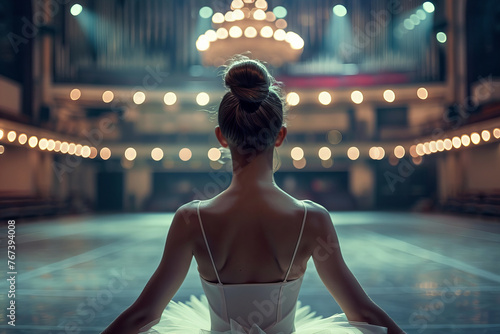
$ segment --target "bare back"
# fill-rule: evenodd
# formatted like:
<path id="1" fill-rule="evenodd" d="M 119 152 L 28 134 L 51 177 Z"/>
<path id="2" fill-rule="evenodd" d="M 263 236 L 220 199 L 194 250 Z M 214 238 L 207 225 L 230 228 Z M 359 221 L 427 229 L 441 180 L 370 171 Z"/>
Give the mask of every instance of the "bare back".
<path id="1" fill-rule="evenodd" d="M 304 215 L 304 204 L 308 206 L 307 202 L 303 203 L 290 196 L 276 186 L 242 191 L 228 190 L 209 200 L 202 202 L 200 206 L 200 215 L 213 258 L 222 282 L 226 284 L 253 283 L 266 283 L 283 281 L 290 263 L 300 232 Z M 199 226 L 199 233 L 195 233 L 194 255 L 198 264 L 198 269 L 201 276 L 208 281 L 218 282 Z M 288 280 L 293 280 L 301 277 L 305 271 L 307 262 L 311 255 L 308 239 L 307 218 L 303 233 Z"/>

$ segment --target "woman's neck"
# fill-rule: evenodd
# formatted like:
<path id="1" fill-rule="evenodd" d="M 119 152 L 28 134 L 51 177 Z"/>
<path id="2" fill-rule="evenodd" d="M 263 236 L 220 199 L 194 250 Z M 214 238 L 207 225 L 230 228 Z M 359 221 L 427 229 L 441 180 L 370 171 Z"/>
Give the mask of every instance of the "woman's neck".
<path id="1" fill-rule="evenodd" d="M 247 188 L 251 187 L 269 185 L 274 184 L 273 159 L 273 148 L 270 148 L 251 158 L 236 154 L 232 151 L 233 171 L 233 176 L 230 187 L 243 187 Z"/>

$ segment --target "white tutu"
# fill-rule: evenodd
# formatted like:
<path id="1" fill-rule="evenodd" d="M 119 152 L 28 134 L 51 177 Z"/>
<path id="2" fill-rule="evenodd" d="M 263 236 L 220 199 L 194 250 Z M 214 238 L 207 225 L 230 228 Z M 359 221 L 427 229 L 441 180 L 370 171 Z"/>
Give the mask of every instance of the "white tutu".
<path id="1" fill-rule="evenodd" d="M 171 301 L 163 313 L 161 318 L 158 323 L 148 330 L 140 333 L 155 334 L 263 334 L 267 334 L 255 324 L 249 330 L 245 330 L 242 326 L 235 321 L 231 319 L 231 329 L 224 332 L 210 330 L 210 312 L 207 298 L 204 294 L 199 298 L 192 295 L 190 299 L 187 303 Z M 344 313 L 336 314 L 327 318 L 316 316 L 316 312 L 312 311 L 309 306 L 301 306 L 300 301 L 297 301 L 295 317 L 295 331 L 293 334 L 387 334 L 387 328 L 373 325 L 362 322 L 356 322 L 348 321 Z M 292 333 L 278 333 L 281 334 L 290 334 Z"/>

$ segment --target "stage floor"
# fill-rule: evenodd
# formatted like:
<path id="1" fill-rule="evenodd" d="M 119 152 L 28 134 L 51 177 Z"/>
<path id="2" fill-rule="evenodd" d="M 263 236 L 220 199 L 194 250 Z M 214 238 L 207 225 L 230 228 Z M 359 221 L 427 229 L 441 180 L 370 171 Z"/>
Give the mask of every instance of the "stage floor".
<path id="1" fill-rule="evenodd" d="M 387 312 L 407 333 L 500 333 L 500 223 L 472 218 L 438 215 L 371 212 L 347 213 L 332 213 L 346 262 L 371 298 Z M 9 286 L 4 278 L 0 284 L 1 294 L 0 333 L 98 333 L 136 299 L 159 262 L 172 214 L 122 214 L 63 218 L 32 222 L 16 221 L 16 327 L 7 325 L 8 290 Z M 309 305 L 321 315 L 327 316 L 341 311 L 320 280 L 310 261 L 299 297 L 303 304 Z M 184 301 L 191 295 L 200 295 L 202 291 L 194 259 L 188 276 L 173 300 Z M 1 249 L 3 260 L 3 278 L 7 272 L 7 221 L 2 223 Z"/>

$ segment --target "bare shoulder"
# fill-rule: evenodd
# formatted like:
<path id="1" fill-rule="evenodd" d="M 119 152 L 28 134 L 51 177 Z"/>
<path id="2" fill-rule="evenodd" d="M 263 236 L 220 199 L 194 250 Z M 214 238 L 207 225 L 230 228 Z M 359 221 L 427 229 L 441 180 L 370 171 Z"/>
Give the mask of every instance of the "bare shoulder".
<path id="1" fill-rule="evenodd" d="M 315 228 L 323 228 L 327 225 L 331 225 L 331 219 L 330 214 L 327 209 L 323 206 L 317 203 L 310 200 L 303 200 L 307 208 L 307 223 L 310 227 Z"/>
<path id="2" fill-rule="evenodd" d="M 184 204 L 177 209 L 174 216 L 172 223 L 173 224 L 189 227 L 192 227 L 197 221 L 197 209 L 198 201 L 194 200 L 185 204 Z"/>
<path id="3" fill-rule="evenodd" d="M 319 246 L 323 247 L 325 242 L 329 242 L 336 248 L 337 241 L 336 234 L 329 211 L 324 206 L 309 200 L 304 201 L 308 211 L 306 225 L 304 232 L 307 237 L 307 242 L 311 250 L 315 250 Z"/>

